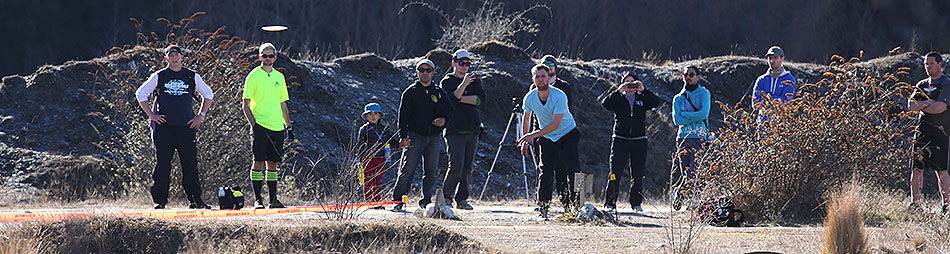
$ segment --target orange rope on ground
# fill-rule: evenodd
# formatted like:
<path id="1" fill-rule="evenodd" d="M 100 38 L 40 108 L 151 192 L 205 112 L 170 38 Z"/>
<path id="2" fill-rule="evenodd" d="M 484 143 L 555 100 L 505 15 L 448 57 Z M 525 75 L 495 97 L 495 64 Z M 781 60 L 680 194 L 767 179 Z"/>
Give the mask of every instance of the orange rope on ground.
<path id="1" fill-rule="evenodd" d="M 72 218 L 80 218 L 96 216 L 139 217 L 153 218 L 169 220 L 176 219 L 199 218 L 231 217 L 242 216 L 258 216 L 278 214 L 284 214 L 308 212 L 329 212 L 341 210 L 355 209 L 379 206 L 400 203 L 400 201 L 381 201 L 375 202 L 337 206 L 306 206 L 271 209 L 220 210 L 194 210 L 174 211 L 120 212 L 88 213 L 82 212 L 52 213 L 0 213 L 0 223 L 9 222 L 38 221 L 57 221 Z"/>

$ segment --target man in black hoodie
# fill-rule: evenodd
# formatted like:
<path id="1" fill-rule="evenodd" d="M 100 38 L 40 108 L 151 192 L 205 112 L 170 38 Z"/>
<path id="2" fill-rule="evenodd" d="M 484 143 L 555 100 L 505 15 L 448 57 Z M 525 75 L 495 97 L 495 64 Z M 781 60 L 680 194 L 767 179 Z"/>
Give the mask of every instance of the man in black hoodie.
<path id="1" fill-rule="evenodd" d="M 423 198 L 418 202 L 422 208 L 431 202 L 432 189 L 435 183 L 438 173 L 437 169 L 442 141 L 440 135 L 446 123 L 446 119 L 451 115 L 453 110 L 447 94 L 437 85 L 432 82 L 435 66 L 433 62 L 427 59 L 422 59 L 416 65 L 416 72 L 418 79 L 403 92 L 398 113 L 398 130 L 401 148 L 409 147 L 403 154 L 403 163 L 399 170 L 393 195 L 396 201 L 402 200 L 402 196 L 408 193 L 417 166 L 420 159 L 424 159 L 423 172 Z M 395 206 L 394 210 L 401 211 L 404 204 L 400 203 Z"/>
<path id="2" fill-rule="evenodd" d="M 443 193 L 448 202 L 456 201 L 456 208 L 470 210 L 474 208 L 466 201 L 469 196 L 468 180 L 472 170 L 472 166 L 478 141 L 480 122 L 478 108 L 485 99 L 485 93 L 481 86 L 480 81 L 473 73 L 469 72 L 472 62 L 470 53 L 463 48 L 455 52 L 452 63 L 453 70 L 441 80 L 440 84 L 444 91 L 449 92 L 448 100 L 454 109 L 454 113 L 447 120 L 445 134 L 445 139 L 449 161 L 449 168 L 443 186 Z"/>
<path id="3" fill-rule="evenodd" d="M 611 144 L 610 165 L 611 172 L 607 183 L 605 207 L 609 212 L 616 213 L 616 200 L 619 193 L 619 185 L 620 179 L 629 160 L 630 166 L 630 173 L 632 182 L 629 194 L 629 201 L 634 211 L 642 211 L 641 204 L 643 200 L 642 189 L 642 181 L 648 144 L 648 139 L 645 129 L 645 111 L 655 109 L 661 102 L 657 96 L 645 88 L 633 72 L 623 72 L 621 83 L 617 90 L 610 93 L 602 102 L 604 108 L 614 113 L 613 135 Z"/>

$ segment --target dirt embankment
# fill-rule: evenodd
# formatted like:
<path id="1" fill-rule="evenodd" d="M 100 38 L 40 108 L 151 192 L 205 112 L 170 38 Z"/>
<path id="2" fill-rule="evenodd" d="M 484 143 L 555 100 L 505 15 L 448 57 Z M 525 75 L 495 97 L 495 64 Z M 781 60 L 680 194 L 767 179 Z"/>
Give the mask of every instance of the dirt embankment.
<path id="1" fill-rule="evenodd" d="M 15 202 L 28 202 L 42 196 L 66 199 L 83 199 L 93 196 L 115 197 L 127 192 L 144 192 L 151 181 L 146 177 L 154 165 L 140 159 L 152 155 L 143 115 L 137 107 L 114 107 L 116 101 L 134 102 L 134 87 L 97 80 L 98 67 L 135 69 L 148 50 L 140 48 L 87 61 L 68 62 L 62 65 L 42 67 L 33 75 L 3 77 L 0 94 L 0 192 L 19 194 L 0 198 L 0 205 Z M 366 103 L 377 102 L 383 106 L 384 121 L 394 123 L 401 91 L 414 79 L 413 67 L 418 58 L 387 60 L 373 54 L 365 53 L 323 62 L 295 61 L 282 55 L 277 64 L 290 78 L 291 118 L 295 120 L 296 143 L 291 144 L 282 175 L 288 186 L 310 186 L 312 180 L 330 175 L 343 158 L 350 137 L 362 122 L 359 114 Z M 612 115 L 601 107 L 599 101 L 624 70 L 633 70 L 640 75 L 646 87 L 668 102 L 682 87 L 678 70 L 689 63 L 703 69 L 706 78 L 702 84 L 712 91 L 712 99 L 733 105 L 748 98 L 752 82 L 768 68 L 763 59 L 737 56 L 722 56 L 656 66 L 617 59 L 586 61 L 562 59 L 558 76 L 568 81 L 574 88 L 574 114 L 583 138 L 580 144 L 582 171 L 595 174 L 599 177 L 597 190 L 601 191 L 607 175 Z M 537 61 L 522 50 L 514 47 L 490 43 L 470 48 L 475 58 L 473 71 L 479 74 L 488 97 L 480 110 L 486 132 L 480 137 L 471 183 L 474 194 L 480 191 L 510 115 L 512 97 L 522 97 L 529 84 L 529 69 Z M 249 160 L 248 136 L 242 115 L 218 115 L 223 109 L 211 108 L 210 117 L 225 119 L 219 130 L 199 130 L 200 167 L 205 188 L 205 199 L 209 200 L 212 187 L 227 183 L 246 185 Z M 667 184 L 676 129 L 671 120 L 669 102 L 648 114 L 650 144 L 645 184 L 647 192 L 660 193 Z M 524 191 L 521 161 L 514 149 L 505 147 L 488 186 L 496 197 L 522 196 Z M 891 72 L 899 67 L 911 67 L 905 81 L 913 82 L 924 76 L 917 53 L 907 53 L 863 62 L 862 67 Z M 823 65 L 790 63 L 787 68 L 803 82 L 816 82 L 827 68 Z M 448 72 L 450 54 L 437 48 L 426 55 L 437 64 L 437 80 Z M 713 129 L 722 125 L 718 107 L 713 107 L 710 124 Z M 536 171 L 528 166 L 529 189 L 535 190 Z M 217 84 L 212 87 L 220 92 L 243 84 Z M 396 170 L 391 169 L 384 176 L 384 181 L 393 179 Z M 241 105 L 237 102 L 217 102 L 216 105 Z M 444 172 L 446 161 L 443 156 L 439 166 Z M 182 193 L 174 184 L 172 193 Z M 317 167 L 310 164 L 322 158 Z"/>

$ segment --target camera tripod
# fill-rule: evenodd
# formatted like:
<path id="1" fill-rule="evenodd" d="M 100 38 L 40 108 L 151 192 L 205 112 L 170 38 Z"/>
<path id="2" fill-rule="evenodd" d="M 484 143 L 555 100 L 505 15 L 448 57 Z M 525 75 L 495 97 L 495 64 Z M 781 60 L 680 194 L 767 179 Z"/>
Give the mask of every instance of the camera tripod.
<path id="1" fill-rule="evenodd" d="M 522 130 L 522 121 L 523 111 L 521 108 L 521 102 L 519 97 L 513 97 L 512 100 L 513 108 L 503 135 L 499 142 L 497 150 L 486 179 L 485 183 L 479 196 L 479 200 L 482 200 L 493 172 L 501 151 L 504 146 L 513 146 L 518 147 L 517 140 L 523 135 Z M 525 156 L 521 155 L 522 167 L 522 174 L 524 178 L 525 192 L 526 199 L 530 199 L 530 194 L 527 176 L 527 162 Z M 505 140 L 509 132 L 512 122 L 516 122 L 515 142 L 510 144 L 505 144 Z M 529 145 L 533 158 L 534 152 L 533 147 Z"/>

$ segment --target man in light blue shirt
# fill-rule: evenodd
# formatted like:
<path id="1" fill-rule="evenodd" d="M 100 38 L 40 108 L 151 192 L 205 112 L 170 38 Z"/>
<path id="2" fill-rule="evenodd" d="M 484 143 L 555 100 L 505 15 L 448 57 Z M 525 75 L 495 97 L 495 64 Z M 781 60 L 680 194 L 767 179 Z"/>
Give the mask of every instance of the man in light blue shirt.
<path id="1" fill-rule="evenodd" d="M 532 115 L 536 115 L 541 129 L 530 132 L 531 125 L 527 124 L 522 125 L 524 136 L 519 140 L 524 156 L 530 156 L 529 146 L 532 141 L 537 140 L 540 146 L 541 158 L 538 195 L 541 219 L 547 220 L 549 204 L 552 197 L 552 184 L 556 184 L 556 189 L 563 203 L 568 209 L 577 203 L 577 196 L 573 191 L 573 173 L 578 172 L 579 167 L 578 152 L 579 135 L 575 129 L 576 125 L 574 119 L 569 110 L 567 95 L 562 91 L 549 85 L 550 69 L 543 65 L 538 65 L 531 68 L 533 84 L 537 87 L 526 94 L 522 106 L 525 113 L 522 120 L 523 123 L 529 123 Z"/>

